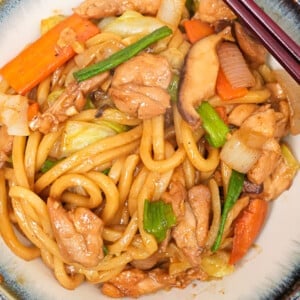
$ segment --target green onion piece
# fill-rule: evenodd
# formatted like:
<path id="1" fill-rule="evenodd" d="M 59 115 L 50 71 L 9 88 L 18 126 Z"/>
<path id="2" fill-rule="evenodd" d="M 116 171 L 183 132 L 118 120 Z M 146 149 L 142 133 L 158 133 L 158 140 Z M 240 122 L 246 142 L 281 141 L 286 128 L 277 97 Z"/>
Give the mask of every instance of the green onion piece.
<path id="1" fill-rule="evenodd" d="M 121 50 L 111 55 L 111 56 L 104 60 L 80 70 L 73 73 L 73 75 L 78 82 L 82 81 L 90 78 L 105 71 L 110 70 L 114 68 L 124 62 L 128 60 L 155 42 L 159 41 L 159 40 L 172 34 L 172 30 L 166 26 L 164 26 L 157 29 L 151 33 L 145 36 L 136 42 Z"/>
<path id="2" fill-rule="evenodd" d="M 203 124 L 203 127 L 207 133 L 206 138 L 210 145 L 211 145 L 216 148 L 218 148 L 224 145 L 226 141 L 229 130 L 228 126 L 227 126 L 219 115 L 213 107 L 207 102 L 202 102 L 200 106 L 197 109 L 197 111 L 202 120 Z"/>
<path id="3" fill-rule="evenodd" d="M 57 164 L 60 160 L 54 160 L 46 159 L 40 170 L 43 173 L 45 173 L 50 170 L 53 166 Z"/>
<path id="4" fill-rule="evenodd" d="M 171 204 L 166 203 L 162 200 L 152 202 L 146 199 L 144 205 L 144 211 L 143 220 L 144 230 L 149 233 L 155 236 L 156 239 L 159 243 L 165 239 L 167 230 L 171 227 L 176 224 L 176 217 L 174 214 Z"/>
<path id="5" fill-rule="evenodd" d="M 105 175 L 108 175 L 110 171 L 110 168 L 108 168 L 104 170 L 101 172 Z"/>
<path id="6" fill-rule="evenodd" d="M 172 102 L 176 103 L 178 99 L 178 95 L 179 83 L 180 77 L 176 74 L 174 74 L 172 79 L 168 87 L 168 93 L 170 94 L 171 100 Z"/>
<path id="7" fill-rule="evenodd" d="M 86 102 L 84 106 L 83 110 L 94 109 L 95 107 L 95 106 L 91 98 L 92 97 L 87 96 L 89 97 L 86 97 Z"/>
<path id="8" fill-rule="evenodd" d="M 225 225 L 228 215 L 229 212 L 238 199 L 243 187 L 244 181 L 244 177 L 245 175 L 234 170 L 232 170 L 232 173 L 229 182 L 228 191 L 225 200 L 224 206 L 222 212 L 221 220 L 217 236 L 215 241 L 211 249 L 214 252 L 218 250 L 220 246 L 222 239 L 223 234 Z"/>
<path id="9" fill-rule="evenodd" d="M 108 247 L 106 245 L 102 245 L 104 246 L 101 248 L 103 248 L 103 252 L 104 256 L 108 255 L 109 253 Z"/>

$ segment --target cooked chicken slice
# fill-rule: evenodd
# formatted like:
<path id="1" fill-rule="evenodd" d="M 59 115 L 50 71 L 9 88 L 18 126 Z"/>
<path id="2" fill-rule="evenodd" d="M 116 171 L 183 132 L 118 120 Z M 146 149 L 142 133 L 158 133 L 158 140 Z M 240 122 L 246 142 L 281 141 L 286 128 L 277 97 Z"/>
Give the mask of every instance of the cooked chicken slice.
<path id="1" fill-rule="evenodd" d="M 199 2 L 198 9 L 195 15 L 195 18 L 198 18 L 205 22 L 213 23 L 222 20 L 232 20 L 236 18 L 235 14 L 231 11 L 229 7 L 221 0 L 202 0 L 200 1 Z"/>
<path id="2" fill-rule="evenodd" d="M 274 139 L 270 139 L 263 145 L 262 149 L 262 153 L 259 159 L 249 171 L 247 174 L 248 179 L 252 182 L 258 185 L 262 184 L 267 178 L 269 176 L 270 176 L 276 167 L 281 156 L 281 151 L 280 146 L 277 141 L 277 140 L 273 138 Z"/>
<path id="3" fill-rule="evenodd" d="M 161 56 L 143 53 L 120 65 L 115 71 L 112 81 L 112 85 L 109 90 L 109 94 L 117 107 L 122 111 L 141 119 L 147 119 L 165 113 L 166 109 L 170 106 L 170 96 L 166 89 L 168 87 L 171 80 L 171 71 L 167 60 Z"/>
<path id="4" fill-rule="evenodd" d="M 294 173 L 287 164 L 282 157 L 277 164 L 276 168 L 274 170 L 270 176 L 264 181 L 264 190 L 262 194 L 264 199 L 267 200 L 271 200 L 275 199 L 285 191 L 288 190 L 291 185 L 294 178 Z"/>
<path id="5" fill-rule="evenodd" d="M 127 270 L 122 272 L 117 276 L 108 282 L 103 284 L 101 289 L 102 293 L 106 295 L 114 298 L 127 297 L 132 297 L 136 298 L 142 295 L 156 292 L 158 290 L 164 288 L 168 284 L 167 280 L 168 276 L 165 272 L 159 269 L 155 269 L 149 272 L 145 272 L 141 270 L 135 269 Z"/>
<path id="6" fill-rule="evenodd" d="M 207 280 L 207 276 L 202 270 L 198 268 L 194 268 L 184 272 L 174 275 L 169 275 L 167 271 L 163 269 L 156 268 L 150 271 L 145 272 L 137 269 L 132 269 L 123 271 L 113 279 L 103 284 L 101 288 L 102 293 L 110 297 L 116 298 L 127 297 L 132 297 L 136 298 L 141 296 L 147 294 L 153 293 L 161 289 L 168 289 L 172 287 L 184 288 L 190 283 L 194 280 Z"/>
<path id="7" fill-rule="evenodd" d="M 211 201 L 211 195 L 209 190 L 204 184 L 192 187 L 188 192 L 187 202 L 184 203 L 184 215 L 176 218 L 178 219 L 178 224 L 172 229 L 172 235 L 177 245 L 184 253 L 187 257 L 190 263 L 194 266 L 200 265 L 200 255 L 203 249 L 208 232 Z"/>
<path id="8" fill-rule="evenodd" d="M 235 22 L 234 28 L 236 37 L 239 45 L 242 51 L 247 58 L 255 65 L 260 65 L 266 63 L 267 51 L 263 45 L 256 39 L 248 34 L 241 24 L 237 22 Z"/>
<path id="9" fill-rule="evenodd" d="M 57 130 L 59 124 L 67 119 L 72 116 L 80 112 L 83 108 L 86 102 L 85 95 L 90 91 L 94 89 L 102 83 L 108 78 L 109 74 L 110 73 L 106 72 L 79 83 L 75 82 L 70 83 L 59 97 L 52 106 L 49 107 L 45 112 L 41 114 L 36 116 L 29 124 L 30 129 L 34 131 L 39 130 L 40 132 L 45 134 L 49 132 Z"/>
<path id="10" fill-rule="evenodd" d="M 110 1 L 104 0 L 87 0 L 82 3 L 76 8 L 75 7 L 74 12 L 83 17 L 88 18 L 93 18 L 98 19 L 110 16 L 117 16 L 123 14 L 127 10 L 133 10 L 141 13 L 147 15 L 156 15 L 157 12 L 160 5 L 161 0 L 108 0 Z"/>
<path id="11" fill-rule="evenodd" d="M 175 241 L 177 246 L 182 250 L 191 264 L 191 265 L 196 266 L 200 264 L 201 258 L 200 256 L 203 249 L 198 245 L 196 233 L 196 219 L 194 215 L 191 207 L 189 203 L 185 203 L 185 212 L 184 217 L 179 220 L 178 224 L 174 227 L 172 231 L 172 235 Z"/>
<path id="12" fill-rule="evenodd" d="M 254 132 L 258 135 L 260 135 L 264 137 L 265 138 L 270 138 L 274 137 L 276 121 L 276 118 L 274 109 L 270 108 L 269 105 L 265 105 L 260 108 L 248 117 L 242 124 L 240 128 L 243 130 L 248 130 Z"/>
<path id="13" fill-rule="evenodd" d="M 78 263 L 86 267 L 95 267 L 103 257 L 103 246 L 102 233 L 104 225 L 102 220 L 88 209 L 80 207 L 70 211 L 66 211 L 59 202 L 51 198 L 48 198 L 47 205 L 54 234 L 62 257 L 69 263 Z"/>
<path id="14" fill-rule="evenodd" d="M 160 115 L 165 113 L 170 104 L 170 97 L 168 93 L 161 88 L 153 87 L 140 86 L 133 84 L 125 84 L 116 88 L 112 87 L 109 92 L 112 98 L 114 103 L 119 110 L 128 114 L 133 117 L 136 117 L 140 119 L 149 119 L 155 116 Z"/>
<path id="15" fill-rule="evenodd" d="M 184 207 L 184 203 L 187 199 L 187 192 L 184 183 L 184 179 L 183 175 L 182 168 L 177 168 L 174 173 L 171 180 L 168 191 L 162 194 L 162 199 L 167 203 L 171 203 L 173 211 L 177 219 L 179 219 L 183 217 L 185 212 Z"/>
<path id="16" fill-rule="evenodd" d="M 231 112 L 228 117 L 228 123 L 239 127 L 258 107 L 256 104 L 239 104 L 241 105 L 237 105 Z"/>
<path id="17" fill-rule="evenodd" d="M 194 215 L 196 220 L 196 233 L 197 243 L 199 247 L 204 247 L 208 232 L 209 226 L 209 220 L 211 205 L 211 195 L 210 191 L 208 187 L 204 185 L 198 185 L 191 188 L 188 192 L 188 201 L 191 206 Z"/>

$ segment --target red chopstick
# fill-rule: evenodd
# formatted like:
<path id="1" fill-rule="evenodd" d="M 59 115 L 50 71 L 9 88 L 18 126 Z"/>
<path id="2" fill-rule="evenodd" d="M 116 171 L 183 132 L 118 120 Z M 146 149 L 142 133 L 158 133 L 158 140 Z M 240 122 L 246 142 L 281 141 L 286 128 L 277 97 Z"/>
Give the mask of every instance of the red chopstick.
<path id="1" fill-rule="evenodd" d="M 300 48 L 271 18 L 252 0 L 224 0 L 224 1 L 257 36 L 268 50 L 295 80 L 300 84 Z"/>

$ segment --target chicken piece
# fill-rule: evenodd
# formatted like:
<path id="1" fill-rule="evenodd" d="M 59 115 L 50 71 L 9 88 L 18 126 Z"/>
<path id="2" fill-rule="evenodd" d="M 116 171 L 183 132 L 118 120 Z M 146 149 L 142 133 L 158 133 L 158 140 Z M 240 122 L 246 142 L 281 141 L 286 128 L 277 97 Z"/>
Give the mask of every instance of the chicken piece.
<path id="1" fill-rule="evenodd" d="M 205 22 L 212 23 L 217 22 L 221 20 L 232 20 L 236 18 L 235 14 L 231 11 L 229 7 L 221 0 L 203 0 L 199 1 L 198 9 L 195 15 L 195 18 L 197 18 Z"/>
<path id="2" fill-rule="evenodd" d="M 167 203 L 171 203 L 173 211 L 177 219 L 184 216 L 184 203 L 187 197 L 187 192 L 184 186 L 180 182 L 176 181 L 170 183 L 169 191 L 164 193 L 161 198 Z"/>
<path id="3" fill-rule="evenodd" d="M 260 108 L 247 118 L 243 123 L 240 128 L 240 129 L 254 132 L 258 135 L 260 135 L 264 137 L 265 138 L 271 138 L 274 136 L 275 132 L 276 118 L 274 109 L 270 108 L 270 106 L 269 105 L 265 105 Z"/>
<path id="4" fill-rule="evenodd" d="M 190 269 L 186 272 L 184 272 L 174 275 L 169 275 L 167 271 L 162 269 L 157 268 L 150 271 L 146 272 L 136 269 L 125 270 L 118 275 L 114 278 L 103 284 L 101 288 L 101 292 L 105 295 L 115 298 L 128 297 L 132 297 L 136 298 L 141 296 L 147 294 L 153 293 L 161 289 L 169 289 L 173 287 L 184 288 L 194 280 L 207 280 L 208 276 L 202 270 L 198 268 L 194 268 Z"/>
<path id="5" fill-rule="evenodd" d="M 8 155 L 11 153 L 13 142 L 13 136 L 8 135 L 6 126 L 0 126 L 0 168 L 2 168 L 5 163 L 8 159 Z"/>
<path id="6" fill-rule="evenodd" d="M 285 191 L 288 190 L 292 183 L 295 174 L 294 170 L 291 170 L 291 169 L 282 157 L 281 157 L 272 173 L 269 177 L 265 179 L 264 183 L 264 190 L 262 194 L 262 196 L 266 201 L 273 200 L 275 199 Z"/>
<path id="7" fill-rule="evenodd" d="M 171 181 L 169 185 L 168 191 L 164 192 L 161 197 L 166 203 L 171 203 L 173 211 L 177 219 L 179 219 L 183 217 L 185 212 L 184 208 L 184 204 L 187 199 L 187 192 L 185 186 L 185 181 L 183 172 L 182 168 L 176 168 L 176 169 L 173 174 Z"/>
<path id="8" fill-rule="evenodd" d="M 237 105 L 231 112 L 228 117 L 228 123 L 236 126 L 240 127 L 243 122 L 259 107 L 255 104 L 239 104 L 241 105 Z"/>
<path id="9" fill-rule="evenodd" d="M 237 22 L 235 22 L 234 27 L 236 37 L 239 45 L 241 49 L 244 54 L 249 60 L 251 62 L 256 66 L 266 63 L 267 51 L 263 45 L 256 39 L 248 34 L 241 24 Z"/>
<path id="10" fill-rule="evenodd" d="M 103 257 L 103 246 L 102 233 L 104 225 L 102 220 L 88 209 L 80 207 L 70 211 L 66 211 L 59 202 L 49 197 L 47 203 L 50 218 L 55 238 L 62 256 L 68 263 L 78 263 L 86 267 L 95 267 Z"/>
<path id="11" fill-rule="evenodd" d="M 252 182 L 258 185 L 262 184 L 266 179 L 269 175 L 270 176 L 276 167 L 279 160 L 281 156 L 281 151 L 280 146 L 277 141 L 277 140 L 273 138 L 274 139 L 270 139 L 263 145 L 262 149 L 262 153 L 259 159 L 249 171 L 247 174 L 248 179 Z"/>
<path id="12" fill-rule="evenodd" d="M 138 117 L 140 119 L 148 119 L 165 113 L 167 108 L 170 107 L 170 96 L 167 90 L 171 80 L 171 71 L 167 60 L 161 56 L 143 53 L 120 65 L 115 71 L 112 81 L 112 85 L 109 90 L 109 94 L 118 109 L 134 117 Z"/>
<path id="13" fill-rule="evenodd" d="M 188 201 L 184 203 L 184 216 L 178 219 L 178 223 L 172 231 L 172 235 L 178 247 L 181 248 L 184 253 L 187 257 L 190 263 L 194 266 L 199 265 L 200 261 L 200 256 L 204 246 L 208 231 L 211 202 L 211 195 L 209 189 L 203 185 L 195 186 L 188 191 Z"/>
<path id="14" fill-rule="evenodd" d="M 145 15 L 156 15 L 160 5 L 161 0 L 109 0 L 111 1 L 103 0 L 87 0 L 82 3 L 76 8 L 75 7 L 74 12 L 83 17 L 88 18 L 93 18 L 98 19 L 110 16 L 117 16 L 123 14 L 127 10 L 133 10 Z"/>
<path id="15" fill-rule="evenodd" d="M 132 269 L 121 272 L 118 276 L 106 283 L 104 283 L 101 289 L 102 293 L 108 296 L 116 298 L 125 297 L 138 297 L 147 294 L 156 292 L 158 290 L 175 283 L 175 279 L 170 284 L 169 278 L 166 272 L 159 269 L 155 269 L 147 273 L 137 269 Z"/>
<path id="16" fill-rule="evenodd" d="M 199 265 L 200 261 L 200 257 L 202 249 L 198 246 L 196 234 L 196 220 L 191 207 L 189 203 L 185 203 L 185 212 L 184 217 L 179 220 L 178 224 L 174 227 L 172 231 L 172 235 L 177 245 L 183 252 L 185 254 L 191 265 L 195 266 Z"/>
<path id="17" fill-rule="evenodd" d="M 208 232 L 209 226 L 209 221 L 211 205 L 211 194 L 209 188 L 204 185 L 198 185 L 191 188 L 188 192 L 188 201 L 191 207 L 196 220 L 196 235 L 197 243 L 199 247 L 204 247 Z"/>
<path id="18" fill-rule="evenodd" d="M 51 106 L 43 113 L 36 116 L 29 124 L 30 129 L 34 131 L 38 130 L 42 133 L 46 134 L 52 131 L 56 131 L 58 129 L 58 125 L 63 122 L 70 117 L 80 112 L 83 108 L 86 102 L 86 99 L 84 95 L 94 89 L 102 83 L 108 78 L 109 74 L 110 73 L 106 72 L 99 75 L 95 76 L 90 79 L 83 81 L 79 83 L 75 82 L 70 83 L 59 97 L 52 106 Z"/>

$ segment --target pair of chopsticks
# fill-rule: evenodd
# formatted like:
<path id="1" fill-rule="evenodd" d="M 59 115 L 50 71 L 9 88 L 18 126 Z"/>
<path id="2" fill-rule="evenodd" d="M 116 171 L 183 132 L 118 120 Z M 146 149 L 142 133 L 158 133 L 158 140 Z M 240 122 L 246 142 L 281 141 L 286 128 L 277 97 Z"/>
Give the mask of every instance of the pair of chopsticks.
<path id="1" fill-rule="evenodd" d="M 260 8 L 253 0 L 223 0 L 235 13 L 257 36 L 266 48 L 298 83 L 300 83 L 300 47 Z"/>

